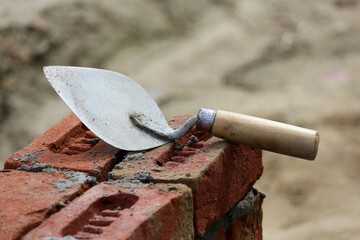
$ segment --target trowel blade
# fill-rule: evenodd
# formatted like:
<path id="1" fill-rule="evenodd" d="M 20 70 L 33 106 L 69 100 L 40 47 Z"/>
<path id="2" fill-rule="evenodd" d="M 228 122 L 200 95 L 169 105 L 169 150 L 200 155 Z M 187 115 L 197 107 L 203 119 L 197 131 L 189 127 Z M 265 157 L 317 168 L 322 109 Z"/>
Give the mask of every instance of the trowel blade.
<path id="1" fill-rule="evenodd" d="M 159 138 L 136 127 L 129 118 L 129 114 L 136 112 L 144 114 L 151 117 L 154 121 L 159 123 L 166 128 L 170 128 L 167 123 L 160 109 L 150 95 L 138 84 L 127 76 L 112 71 L 90 68 L 62 66 L 48 66 L 44 68 L 45 76 L 59 95 L 81 121 L 94 133 L 100 138 L 111 145 L 123 150 L 134 151 L 149 149 L 162 145 L 170 141 L 168 140 Z"/>

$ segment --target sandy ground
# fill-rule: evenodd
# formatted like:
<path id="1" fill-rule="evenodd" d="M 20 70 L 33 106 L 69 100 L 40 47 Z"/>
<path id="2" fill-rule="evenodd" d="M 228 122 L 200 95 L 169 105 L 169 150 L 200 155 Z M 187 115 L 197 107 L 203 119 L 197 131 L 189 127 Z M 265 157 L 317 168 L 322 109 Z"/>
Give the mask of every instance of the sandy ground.
<path id="1" fill-rule="evenodd" d="M 360 234 L 359 202 L 360 190 L 358 184 L 360 180 L 360 67 L 360 9 L 356 1 L 326 1 L 242 0 L 244 1 L 201 2 L 196 20 L 184 23 L 186 28 L 175 33 L 169 32 L 160 38 L 145 38 L 130 44 L 112 46 L 111 53 L 103 56 L 101 63 L 96 64 L 82 60 L 74 61 L 79 65 L 106 68 L 126 74 L 144 86 L 157 101 L 166 117 L 182 114 L 196 114 L 200 106 L 248 114 L 319 130 L 321 138 L 318 156 L 314 162 L 307 161 L 265 152 L 263 158 L 265 168 L 263 176 L 255 186 L 267 195 L 264 204 L 264 239 L 357 239 Z M 14 111 L 3 123 L 1 137 L 9 137 L 8 128 L 15 132 L 18 128 L 27 139 L 3 144 L 0 149 L 2 161 L 18 147 L 26 144 L 67 114 L 69 110 L 61 100 L 47 88 L 43 86 L 42 101 L 37 100 L 29 112 Z M 18 109 L 26 101 L 19 96 L 11 98 L 19 102 Z M 155 26 L 171 20 L 160 18 L 159 23 L 154 22 Z M 49 58 L 50 63 L 56 63 L 56 59 Z M 36 73 L 41 77 L 41 68 Z M 47 84 L 42 77 L 42 83 Z"/>

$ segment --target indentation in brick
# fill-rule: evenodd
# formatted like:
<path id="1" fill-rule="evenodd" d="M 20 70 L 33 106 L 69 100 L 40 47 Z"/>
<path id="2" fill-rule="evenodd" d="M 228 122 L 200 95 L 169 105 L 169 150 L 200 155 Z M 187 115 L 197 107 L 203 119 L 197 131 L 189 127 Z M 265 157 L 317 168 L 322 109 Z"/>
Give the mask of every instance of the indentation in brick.
<path id="1" fill-rule="evenodd" d="M 208 141 L 211 137 L 211 135 L 205 132 L 197 131 L 193 128 L 185 137 L 175 141 L 175 146 L 173 151 L 171 148 L 170 158 L 168 161 L 164 160 L 163 163 L 168 164 L 168 162 L 175 162 L 184 164 L 188 162 L 189 157 L 197 153 L 206 145 L 206 141 Z M 174 168 L 174 164 L 169 164 L 172 165 Z"/>
<path id="2" fill-rule="evenodd" d="M 55 140 L 47 144 L 48 149 L 55 153 L 60 153 L 69 155 L 73 155 L 88 151 L 93 147 L 99 142 L 99 138 L 87 128 L 84 124 L 80 123 L 71 128 L 65 133 L 61 136 Z"/>
<path id="3" fill-rule="evenodd" d="M 76 218 L 67 226 L 66 226 L 62 232 L 64 236 L 68 235 L 72 235 L 78 239 L 91 239 L 90 236 L 94 238 L 94 234 L 101 234 L 107 226 L 108 226 L 121 215 L 121 211 L 128 208 L 132 206 L 138 201 L 139 197 L 133 194 L 121 193 L 117 192 L 110 196 L 106 196 L 96 199 L 89 207 L 89 208 Z M 84 235 L 87 238 L 83 238 Z"/>
<path id="4" fill-rule="evenodd" d="M 92 176 L 96 176 L 99 182 L 107 179 L 108 173 L 121 158 L 124 152 L 108 144 L 101 140 L 84 126 L 82 122 L 73 114 L 71 114 L 52 127 L 43 135 L 33 141 L 30 145 L 11 156 L 5 163 L 5 169 L 16 169 L 23 165 L 47 164 L 53 167 L 75 171 L 85 172 Z"/>
<path id="5" fill-rule="evenodd" d="M 194 235 L 192 220 L 193 207 L 191 191 L 186 185 L 176 184 L 154 184 L 150 187 L 131 189 L 118 186 L 101 183 L 86 192 L 59 212 L 54 214 L 47 219 L 39 226 L 24 236 L 24 239 L 41 239 L 46 237 L 61 238 L 68 235 L 72 235 L 77 239 L 88 239 L 97 240 L 104 239 L 108 240 L 127 239 L 193 239 Z"/>

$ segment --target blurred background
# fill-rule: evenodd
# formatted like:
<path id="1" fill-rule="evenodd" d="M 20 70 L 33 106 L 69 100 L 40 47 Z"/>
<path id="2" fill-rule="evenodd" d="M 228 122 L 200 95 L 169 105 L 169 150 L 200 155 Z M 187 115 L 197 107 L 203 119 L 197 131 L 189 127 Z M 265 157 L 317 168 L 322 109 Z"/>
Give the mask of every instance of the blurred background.
<path id="1" fill-rule="evenodd" d="M 255 186 L 267 195 L 264 204 L 264 239 L 358 239 L 360 232 L 360 63 L 360 2 L 355 0 L 305 0 L 301 1 L 287 0 L 183 0 L 179 1 L 143 0 L 96 1 L 44 0 L 31 1 L 19 0 L 0 0 L 0 166 L 14 152 L 24 147 L 71 111 L 52 89 L 42 73 L 43 65 L 72 65 L 110 69 L 127 75 L 144 86 L 156 100 L 168 119 L 175 115 L 196 114 L 200 107 L 228 110 L 257 116 L 319 130 L 321 138 L 318 157 L 312 162 L 264 152 L 263 161 L 265 168 L 263 176 Z"/>

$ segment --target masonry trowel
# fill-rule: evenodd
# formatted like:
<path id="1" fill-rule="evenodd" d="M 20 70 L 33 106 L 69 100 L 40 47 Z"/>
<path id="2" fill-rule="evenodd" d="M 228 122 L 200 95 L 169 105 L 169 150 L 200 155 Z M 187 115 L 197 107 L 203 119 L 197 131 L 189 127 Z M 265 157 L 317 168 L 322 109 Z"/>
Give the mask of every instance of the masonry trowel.
<path id="1" fill-rule="evenodd" d="M 317 153 L 319 141 L 319 135 L 317 131 L 312 130 L 278 122 L 231 112 L 201 108 L 198 114 L 187 121 L 179 128 L 175 130 L 169 126 L 164 116 L 156 103 L 148 93 L 136 82 L 124 75 L 112 71 L 92 68 L 61 66 L 46 66 L 44 70 L 45 75 L 55 90 L 74 113 L 86 126 L 100 138 L 111 145 L 120 149 L 130 151 L 139 151 L 157 147 L 180 138 L 195 126 L 199 130 L 207 131 L 216 136 L 235 143 L 240 143 L 265 150 L 309 160 L 315 159 Z"/>

